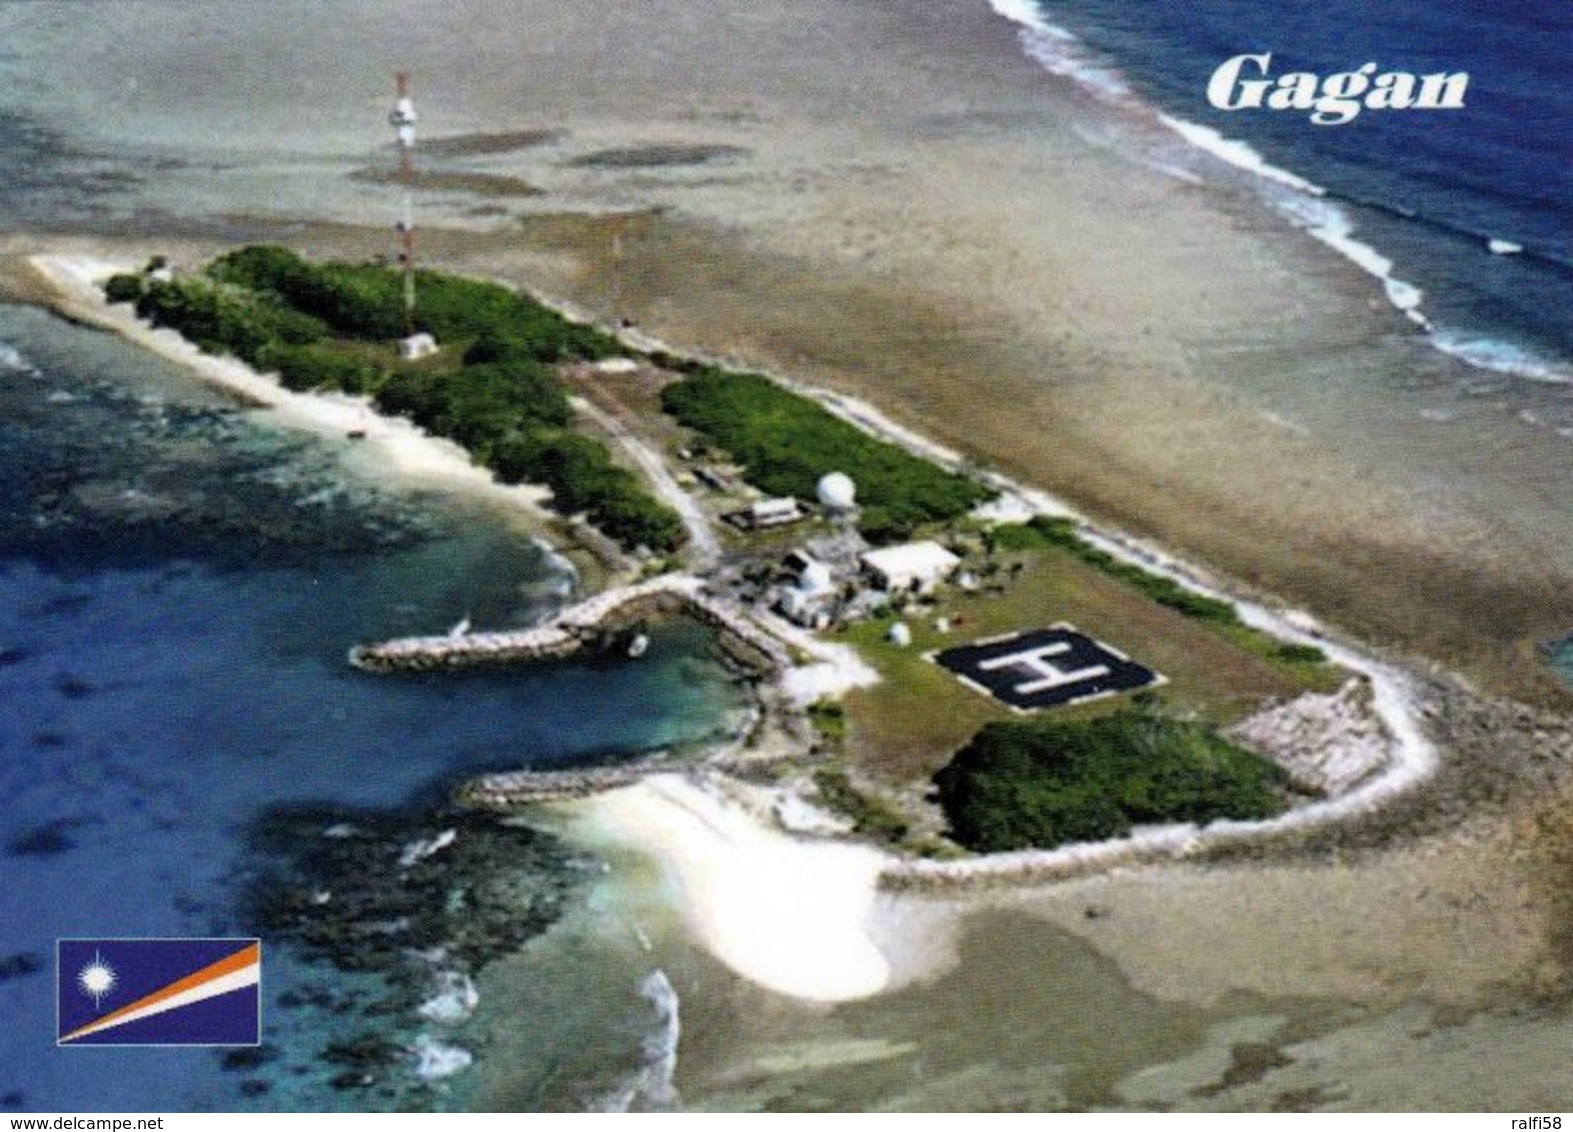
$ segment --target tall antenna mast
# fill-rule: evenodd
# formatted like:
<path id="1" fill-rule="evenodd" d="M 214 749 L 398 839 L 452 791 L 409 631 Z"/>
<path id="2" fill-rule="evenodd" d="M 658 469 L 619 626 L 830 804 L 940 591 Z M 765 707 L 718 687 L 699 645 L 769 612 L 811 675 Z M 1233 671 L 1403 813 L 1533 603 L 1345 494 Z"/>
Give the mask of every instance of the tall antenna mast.
<path id="1" fill-rule="evenodd" d="M 414 227 L 412 195 L 414 176 L 414 156 L 416 111 L 408 90 L 408 73 L 401 70 L 396 73 L 396 102 L 388 120 L 395 130 L 399 156 L 398 180 L 403 187 L 403 204 L 401 218 L 397 226 L 400 236 L 400 261 L 403 273 L 403 292 L 407 336 L 415 333 Z"/>

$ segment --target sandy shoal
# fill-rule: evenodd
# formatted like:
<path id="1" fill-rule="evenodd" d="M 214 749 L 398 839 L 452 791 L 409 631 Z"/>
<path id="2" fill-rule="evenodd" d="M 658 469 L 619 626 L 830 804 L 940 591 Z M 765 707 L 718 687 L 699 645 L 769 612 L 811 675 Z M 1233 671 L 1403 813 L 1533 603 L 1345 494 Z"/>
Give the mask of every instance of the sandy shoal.
<path id="1" fill-rule="evenodd" d="M 891 968 L 869 932 L 882 856 L 868 847 L 838 842 L 800 840 L 766 827 L 744 811 L 680 775 L 660 775 L 580 804 L 574 835 L 592 846 L 631 848 L 655 858 L 674 893 L 683 918 L 701 944 L 736 973 L 771 992 L 809 1002 L 831 1003 L 867 997 L 886 988 Z"/>

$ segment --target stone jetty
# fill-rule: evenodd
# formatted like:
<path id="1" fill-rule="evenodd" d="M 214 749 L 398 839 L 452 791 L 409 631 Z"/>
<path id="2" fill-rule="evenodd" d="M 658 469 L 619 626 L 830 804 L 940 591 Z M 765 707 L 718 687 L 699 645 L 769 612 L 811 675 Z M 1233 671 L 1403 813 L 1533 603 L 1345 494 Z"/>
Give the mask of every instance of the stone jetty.
<path id="1" fill-rule="evenodd" d="M 727 653 L 742 664 L 768 671 L 788 667 L 794 661 L 785 644 L 756 623 L 736 604 L 705 591 L 703 579 L 687 574 L 669 574 L 631 585 L 610 589 L 563 610 L 546 623 L 528 629 L 401 638 L 352 648 L 349 663 L 364 670 L 382 672 L 473 666 L 569 656 L 585 648 L 601 644 L 608 630 L 631 625 L 651 615 L 683 613 L 716 628 Z"/>
<path id="2" fill-rule="evenodd" d="M 523 770 L 489 774 L 469 780 L 460 787 L 455 796 L 459 803 L 473 808 L 509 812 L 522 804 L 580 798 L 632 784 L 651 774 L 672 769 L 671 765 L 642 760 L 624 766 L 555 771 L 537 771 Z"/>

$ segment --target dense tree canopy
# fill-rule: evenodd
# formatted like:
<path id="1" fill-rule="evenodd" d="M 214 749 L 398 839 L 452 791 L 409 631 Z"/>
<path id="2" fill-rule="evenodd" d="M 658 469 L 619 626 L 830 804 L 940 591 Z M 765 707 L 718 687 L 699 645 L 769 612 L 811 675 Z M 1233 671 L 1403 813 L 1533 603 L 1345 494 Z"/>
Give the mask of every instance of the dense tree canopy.
<path id="1" fill-rule="evenodd" d="M 666 387 L 661 396 L 665 410 L 727 451 L 745 468 L 746 478 L 769 494 L 813 498 L 819 478 L 834 469 L 848 474 L 857 485 L 861 530 L 874 542 L 904 538 L 921 524 L 955 518 L 995 493 L 974 480 L 944 470 L 897 447 L 874 438 L 810 401 L 758 375 L 699 368 L 686 380 Z"/>
<path id="2" fill-rule="evenodd" d="M 385 344 L 406 331 L 400 273 L 376 265 L 314 264 L 281 247 L 253 246 L 228 254 L 214 263 L 205 276 L 167 281 L 117 278 L 110 297 L 137 303 L 137 312 L 157 325 L 172 327 L 210 353 L 232 353 L 297 390 L 335 389 L 371 395 L 381 410 L 408 417 L 426 430 L 456 440 L 507 483 L 542 482 L 552 489 L 555 506 L 565 514 L 582 514 L 622 544 L 667 552 L 682 544 L 685 532 L 676 514 L 651 496 L 637 476 L 613 463 L 603 444 L 567 430 L 573 414 L 552 366 L 563 360 L 602 357 L 615 347 L 613 340 L 499 285 L 419 272 L 420 324 L 451 349 L 439 362 L 400 362 Z"/>
<path id="3" fill-rule="evenodd" d="M 1232 745 L 1204 725 L 1129 710 L 1083 722 L 999 722 L 988 724 L 933 779 L 956 842 L 979 851 L 1002 851 L 1124 836 L 1136 824 L 1266 818 L 1283 810 L 1287 776 L 1279 766 Z"/>

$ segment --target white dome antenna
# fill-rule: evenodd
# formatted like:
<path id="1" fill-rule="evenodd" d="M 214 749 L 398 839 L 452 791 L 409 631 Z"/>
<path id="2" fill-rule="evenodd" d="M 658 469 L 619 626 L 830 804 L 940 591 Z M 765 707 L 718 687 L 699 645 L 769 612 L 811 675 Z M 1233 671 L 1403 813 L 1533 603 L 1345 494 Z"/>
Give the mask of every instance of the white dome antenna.
<path id="1" fill-rule="evenodd" d="M 820 504 L 830 513 L 844 513 L 853 510 L 856 505 L 856 487 L 851 478 L 844 473 L 837 471 L 833 471 L 821 477 L 817 484 L 816 493 Z"/>

